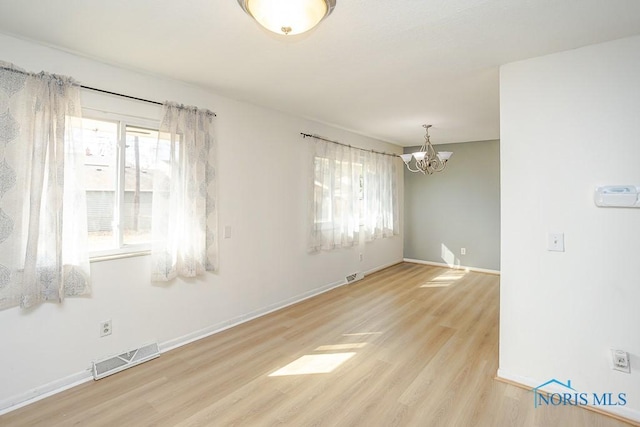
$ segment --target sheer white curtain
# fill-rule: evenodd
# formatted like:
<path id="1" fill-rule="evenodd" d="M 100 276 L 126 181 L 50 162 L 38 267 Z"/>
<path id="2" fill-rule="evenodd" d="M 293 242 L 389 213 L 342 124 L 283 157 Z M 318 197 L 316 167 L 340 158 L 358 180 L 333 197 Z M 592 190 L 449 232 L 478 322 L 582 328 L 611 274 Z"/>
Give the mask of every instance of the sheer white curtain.
<path id="1" fill-rule="evenodd" d="M 178 276 L 185 277 L 192 277 L 217 268 L 217 244 L 216 170 L 215 166 L 216 158 L 214 139 L 213 119 L 214 115 L 211 111 L 189 107 L 167 102 L 164 107 L 157 153 L 157 166 L 154 176 L 154 191 L 152 209 L 152 230 L 153 234 L 151 271 L 153 281 L 168 281 Z"/>
<path id="2" fill-rule="evenodd" d="M 396 156 L 387 155 L 363 150 L 364 208 L 363 223 L 365 240 L 369 241 L 379 238 L 389 237 L 399 234 L 399 217 L 397 172 L 396 168 L 398 160 Z"/>
<path id="3" fill-rule="evenodd" d="M 83 179 L 84 148 L 82 143 L 81 110 L 78 85 L 69 78 L 44 73 L 30 74 L 9 64 L 0 62 L 0 309 L 16 306 L 29 307 L 47 300 L 61 302 L 65 297 L 90 294 L 90 281 L 87 245 L 86 207 Z"/>
<path id="4" fill-rule="evenodd" d="M 309 251 L 328 250 L 341 247 L 347 247 L 358 243 L 359 229 L 361 183 L 360 179 L 361 175 L 360 151 L 350 147 L 319 140 L 311 140 L 310 145 L 310 163 L 309 170 L 313 171 L 311 180 L 313 197 L 311 201 L 310 214 L 311 231 L 309 242 Z"/>

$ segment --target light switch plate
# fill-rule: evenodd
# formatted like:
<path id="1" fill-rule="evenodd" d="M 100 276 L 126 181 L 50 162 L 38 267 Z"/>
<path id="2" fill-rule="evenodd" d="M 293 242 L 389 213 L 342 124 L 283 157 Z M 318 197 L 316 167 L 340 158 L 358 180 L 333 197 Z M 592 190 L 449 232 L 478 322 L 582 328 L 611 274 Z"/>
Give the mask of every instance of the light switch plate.
<path id="1" fill-rule="evenodd" d="M 548 251 L 552 251 L 563 252 L 565 251 L 564 244 L 564 233 L 548 233 L 548 243 L 547 247 Z"/>

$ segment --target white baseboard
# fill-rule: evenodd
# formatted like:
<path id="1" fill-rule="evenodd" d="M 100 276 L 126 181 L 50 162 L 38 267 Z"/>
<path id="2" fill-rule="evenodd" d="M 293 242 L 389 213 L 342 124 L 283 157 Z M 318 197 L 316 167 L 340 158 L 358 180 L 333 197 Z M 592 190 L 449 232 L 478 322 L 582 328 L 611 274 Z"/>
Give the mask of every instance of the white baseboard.
<path id="1" fill-rule="evenodd" d="M 329 291 L 346 284 L 346 280 L 341 280 L 317 288 L 240 316 L 221 322 L 174 339 L 159 343 L 160 352 L 164 353 L 249 321 Z M 88 370 L 68 376 L 4 400 L 0 402 L 0 415 L 4 414 L 89 381 L 94 380 L 89 368 Z M 365 276 L 397 264 L 404 261 L 402 259 L 370 269 L 364 272 Z"/>
<path id="2" fill-rule="evenodd" d="M 400 259 L 399 260 L 380 266 L 378 266 L 364 272 L 364 276 L 366 277 L 366 276 L 371 274 L 382 270 L 387 268 L 401 263 L 405 260 L 401 259 Z"/>
<path id="3" fill-rule="evenodd" d="M 56 380 L 44 385 L 40 386 L 18 395 L 13 396 L 7 399 L 0 401 L 0 415 L 2 415 L 66 390 L 93 380 L 92 374 L 90 370 L 87 370 Z"/>
<path id="4" fill-rule="evenodd" d="M 622 406 L 607 407 L 606 410 L 596 406 L 585 405 L 584 408 L 615 417 L 621 417 L 636 423 L 640 422 L 640 411 Z M 522 387 L 532 389 L 537 387 L 544 382 L 526 377 L 509 373 L 502 369 L 498 369 L 497 375 L 496 375 L 499 380 L 503 380 L 509 383 L 513 383 Z M 544 392 L 553 393 L 562 393 L 566 391 L 558 386 L 552 384 L 542 389 Z M 558 378 L 559 381 L 565 381 L 568 379 L 562 378 Z"/>
<path id="5" fill-rule="evenodd" d="M 315 289 L 254 311 L 228 320 L 174 339 L 160 343 L 160 352 L 163 353 L 199 340 L 241 324 L 255 319 L 287 307 L 331 290 L 346 284 L 346 281 L 339 281 Z"/>
<path id="6" fill-rule="evenodd" d="M 347 281 L 343 280 L 325 285 L 279 302 L 231 319 L 159 344 L 160 352 L 163 353 L 185 345 L 265 315 L 329 291 L 335 288 L 345 285 Z M 0 401 L 0 415 L 7 413 L 89 381 L 93 380 L 91 369 L 68 376 Z M 367 273 L 380 270 L 389 266 L 383 266 L 371 270 Z"/>
<path id="7" fill-rule="evenodd" d="M 402 259 L 405 262 L 420 264 L 442 267 L 454 269 L 459 269 L 467 271 L 471 271 L 491 274 L 500 275 L 500 270 L 494 270 L 475 267 L 464 266 L 460 265 L 451 265 L 443 263 L 428 261 L 406 258 Z"/>
<path id="8" fill-rule="evenodd" d="M 160 352 L 163 353 L 207 337 L 233 327 L 279 310 L 347 284 L 343 279 L 342 281 L 334 282 L 288 299 L 220 323 L 208 327 L 160 344 Z M 397 264 L 403 262 L 403 259 L 380 266 L 371 269 L 364 272 L 365 276 L 376 272 Z"/>

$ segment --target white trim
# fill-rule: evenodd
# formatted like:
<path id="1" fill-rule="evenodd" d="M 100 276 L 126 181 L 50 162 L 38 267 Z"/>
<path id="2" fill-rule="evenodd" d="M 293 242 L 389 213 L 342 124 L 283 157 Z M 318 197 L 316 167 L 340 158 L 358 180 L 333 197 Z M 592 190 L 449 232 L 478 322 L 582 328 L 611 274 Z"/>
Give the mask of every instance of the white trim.
<path id="1" fill-rule="evenodd" d="M 347 284 L 346 280 L 342 280 L 325 285 L 299 295 L 268 306 L 258 310 L 219 323 L 172 340 L 167 341 L 160 344 L 160 352 L 164 353 L 220 332 L 279 310 Z M 373 268 L 364 272 L 365 276 L 403 262 L 403 260 L 400 260 L 379 266 Z"/>
<path id="2" fill-rule="evenodd" d="M 334 282 L 296 296 L 240 316 L 219 323 L 185 335 L 181 337 L 164 342 L 160 344 L 160 352 L 163 353 L 191 343 L 228 329 L 271 313 L 326 292 L 346 284 L 346 281 Z"/>
<path id="3" fill-rule="evenodd" d="M 381 266 L 375 267 L 364 272 L 364 276 L 366 277 L 366 276 L 382 270 L 387 268 L 401 263 L 405 260 L 401 259 L 400 259 L 399 260 L 386 264 L 385 264 Z"/>
<path id="4" fill-rule="evenodd" d="M 254 311 L 191 333 L 159 344 L 161 354 L 249 321 L 329 291 L 338 287 L 346 285 L 346 280 L 341 280 L 317 288 L 299 295 Z M 52 382 L 6 399 L 0 402 L 0 415 L 4 414 L 28 405 L 86 382 L 93 381 L 90 367 L 89 369 Z M 388 267 L 384 266 L 369 271 L 375 271 Z"/>
<path id="5" fill-rule="evenodd" d="M 161 354 L 215 334 L 244 323 L 329 291 L 347 284 L 345 279 L 328 284 L 254 311 L 216 324 L 185 335 L 159 344 Z M 79 385 L 93 380 L 90 368 L 85 371 L 68 376 L 4 400 L 0 402 L 0 416 L 7 413 Z M 375 267 L 365 272 L 365 276 L 403 262 L 401 259 L 381 266 Z"/>
<path id="6" fill-rule="evenodd" d="M 103 251 L 96 255 L 90 255 L 89 259 L 90 263 L 107 261 L 118 259 L 151 255 L 151 249 L 131 250 L 125 247 L 125 248 L 116 249 L 105 251 Z"/>
<path id="7" fill-rule="evenodd" d="M 4 400 L 0 401 L 0 416 L 5 414 L 51 396 L 79 385 L 93 380 L 90 369 L 62 378 L 56 380 L 44 385 L 35 388 L 28 391 L 8 398 Z"/>
<path id="8" fill-rule="evenodd" d="M 444 263 L 440 263 L 436 262 L 413 259 L 408 258 L 404 258 L 403 261 L 405 262 L 419 264 L 442 267 L 454 269 L 459 269 L 467 271 L 471 271 L 491 274 L 500 275 L 500 270 L 494 270 L 475 267 L 456 265 L 451 265 Z"/>
<path id="9" fill-rule="evenodd" d="M 156 118 L 152 118 L 145 116 L 132 115 L 86 106 L 82 106 L 82 116 L 84 118 L 114 122 L 123 121 L 134 126 L 147 127 L 151 127 L 156 131 L 160 124 L 160 117 Z M 157 106 L 158 113 L 160 112 L 163 106 Z M 114 95 L 101 94 L 97 96 L 112 96 Z M 96 92 L 92 92 L 95 96 Z"/>
<path id="10" fill-rule="evenodd" d="M 587 409 L 591 408 L 597 412 L 608 414 L 625 418 L 636 422 L 640 422 L 640 411 L 625 407 L 615 406 L 617 407 L 607 407 L 606 410 L 599 406 L 585 405 Z M 501 379 L 528 387 L 532 389 L 545 382 L 543 381 L 535 380 L 530 378 L 510 373 L 502 369 L 498 369 L 496 376 Z M 562 393 L 565 390 L 555 385 L 551 385 L 543 388 L 543 391 L 551 393 L 558 392 Z M 557 378 L 561 381 L 565 381 L 565 378 Z"/>

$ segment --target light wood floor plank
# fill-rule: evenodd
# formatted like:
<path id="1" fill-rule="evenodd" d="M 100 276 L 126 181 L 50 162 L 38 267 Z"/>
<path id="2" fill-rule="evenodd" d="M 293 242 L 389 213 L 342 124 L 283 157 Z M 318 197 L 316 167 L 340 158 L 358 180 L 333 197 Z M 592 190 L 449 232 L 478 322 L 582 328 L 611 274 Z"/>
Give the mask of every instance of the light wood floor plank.
<path id="1" fill-rule="evenodd" d="M 627 425 L 617 420 L 577 407 L 543 407 L 534 409 L 529 391 L 493 379 L 498 367 L 499 276 L 406 263 L 388 268 L 358 281 L 164 354 L 159 358 L 96 382 L 87 383 L 0 417 L 2 426 L 329 426 L 599 426 L 606 427 Z M 330 372 L 281 375 L 275 373 L 302 360 L 324 361 L 342 359 Z"/>

